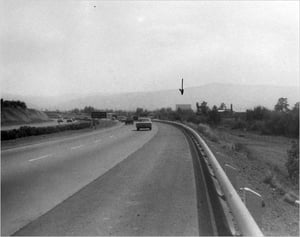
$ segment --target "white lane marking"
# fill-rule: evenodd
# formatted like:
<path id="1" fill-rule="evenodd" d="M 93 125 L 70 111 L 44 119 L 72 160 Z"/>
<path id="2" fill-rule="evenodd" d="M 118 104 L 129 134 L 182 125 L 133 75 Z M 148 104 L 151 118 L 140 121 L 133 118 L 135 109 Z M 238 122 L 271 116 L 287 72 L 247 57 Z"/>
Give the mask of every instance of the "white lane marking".
<path id="1" fill-rule="evenodd" d="M 24 145 L 24 146 L 8 148 L 4 148 L 5 149 L 1 150 L 1 155 L 6 153 L 13 152 L 21 150 L 26 149 L 37 147 L 45 145 L 55 144 L 60 143 L 66 141 L 71 141 L 76 139 L 89 137 L 89 136 L 97 134 L 104 134 L 108 132 L 113 131 L 117 129 L 125 126 L 123 123 L 112 127 L 111 127 L 99 130 L 94 131 L 96 132 L 92 132 L 90 133 L 77 135 L 61 139 L 56 140 L 52 140 L 38 143 L 34 144 Z M 3 148 L 3 146 L 1 147 Z"/>
<path id="2" fill-rule="evenodd" d="M 53 155 L 49 154 L 47 155 L 46 155 L 36 158 L 30 159 L 29 162 L 30 162 L 42 159 L 47 158 Z"/>
<path id="3" fill-rule="evenodd" d="M 72 150 L 75 149 L 81 148 L 83 145 L 81 145 L 77 146 L 71 147 Z"/>

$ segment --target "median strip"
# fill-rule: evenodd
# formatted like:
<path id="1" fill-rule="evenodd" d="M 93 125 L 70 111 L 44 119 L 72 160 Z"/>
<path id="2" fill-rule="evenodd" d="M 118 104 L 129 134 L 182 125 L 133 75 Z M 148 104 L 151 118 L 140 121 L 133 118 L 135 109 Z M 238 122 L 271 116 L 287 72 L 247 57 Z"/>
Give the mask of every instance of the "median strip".
<path id="1" fill-rule="evenodd" d="M 42 159 L 47 158 L 53 155 L 49 154 L 47 155 L 46 155 L 36 158 L 30 159 L 29 162 L 30 162 Z"/>

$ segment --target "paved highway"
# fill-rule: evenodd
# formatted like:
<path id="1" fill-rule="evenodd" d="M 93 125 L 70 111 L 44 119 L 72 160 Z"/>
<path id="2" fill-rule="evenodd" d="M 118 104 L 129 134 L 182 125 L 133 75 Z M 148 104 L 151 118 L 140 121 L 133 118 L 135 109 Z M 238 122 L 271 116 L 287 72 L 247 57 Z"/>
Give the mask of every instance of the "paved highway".
<path id="1" fill-rule="evenodd" d="M 2 230 L 2 235 L 161 235 L 199 235 L 196 191 L 192 157 L 188 143 L 183 133 L 176 128 L 169 125 L 154 123 L 153 131 L 135 131 L 134 126 L 126 126 L 81 136 L 19 148 L 2 151 L 2 161 L 1 200 L 2 210 L 1 214 Z"/>

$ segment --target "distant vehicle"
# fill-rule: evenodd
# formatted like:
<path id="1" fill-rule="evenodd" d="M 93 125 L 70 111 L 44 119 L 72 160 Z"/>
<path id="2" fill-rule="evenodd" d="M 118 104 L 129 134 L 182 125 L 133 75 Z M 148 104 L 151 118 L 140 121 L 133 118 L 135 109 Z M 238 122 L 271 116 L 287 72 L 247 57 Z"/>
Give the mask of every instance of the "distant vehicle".
<path id="1" fill-rule="evenodd" d="M 138 116 L 136 115 L 134 115 L 133 118 L 134 121 L 137 121 L 138 120 Z"/>
<path id="2" fill-rule="evenodd" d="M 93 111 L 95 112 L 91 112 L 91 118 L 97 118 L 102 119 L 103 118 L 107 118 L 107 112 L 103 111 Z"/>
<path id="3" fill-rule="evenodd" d="M 89 117 L 85 116 L 83 119 L 83 120 L 87 121 L 91 121 L 93 120 Z"/>
<path id="4" fill-rule="evenodd" d="M 68 124 L 69 123 L 74 121 L 71 119 L 67 119 Z"/>
<path id="5" fill-rule="evenodd" d="M 126 121 L 126 117 L 124 116 L 118 116 L 118 120 L 121 122 L 125 122 Z"/>
<path id="6" fill-rule="evenodd" d="M 61 118 L 57 120 L 58 123 L 62 123 L 63 122 L 63 118 L 62 120 Z"/>
<path id="7" fill-rule="evenodd" d="M 127 117 L 125 121 L 125 125 L 131 124 L 135 123 L 134 122 L 133 118 L 129 117 Z"/>
<path id="8" fill-rule="evenodd" d="M 147 129 L 152 130 L 152 122 L 150 118 L 146 118 L 146 117 L 144 118 L 139 118 L 137 122 L 136 123 L 136 127 L 138 131 L 142 128 L 144 129 L 145 128 L 149 128 Z"/>

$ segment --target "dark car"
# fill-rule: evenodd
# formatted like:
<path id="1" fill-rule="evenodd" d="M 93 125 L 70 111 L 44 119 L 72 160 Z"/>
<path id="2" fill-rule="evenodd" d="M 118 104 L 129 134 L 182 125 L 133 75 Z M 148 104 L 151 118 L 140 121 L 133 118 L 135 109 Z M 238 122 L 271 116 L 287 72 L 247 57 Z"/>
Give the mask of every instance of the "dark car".
<path id="1" fill-rule="evenodd" d="M 126 117 L 124 116 L 118 116 L 118 120 L 121 122 L 125 122 L 126 121 Z"/>
<path id="2" fill-rule="evenodd" d="M 133 118 L 134 121 L 137 121 L 138 120 L 138 116 L 134 115 Z"/>
<path id="3" fill-rule="evenodd" d="M 127 117 L 125 121 L 125 125 L 133 124 L 134 122 L 133 118 L 129 117 Z"/>

